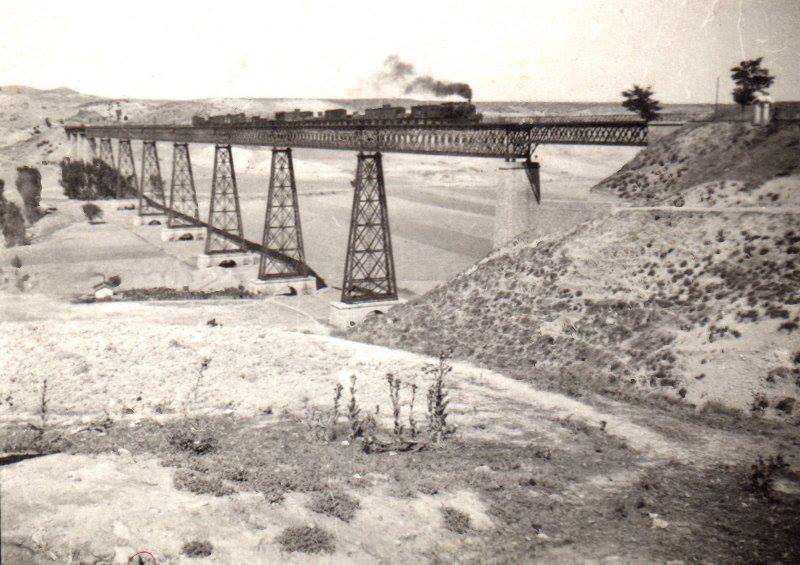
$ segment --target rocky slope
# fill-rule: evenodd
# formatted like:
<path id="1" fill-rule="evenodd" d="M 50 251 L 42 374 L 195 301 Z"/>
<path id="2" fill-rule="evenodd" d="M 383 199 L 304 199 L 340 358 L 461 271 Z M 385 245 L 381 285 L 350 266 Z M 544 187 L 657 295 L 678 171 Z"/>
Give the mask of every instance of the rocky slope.
<path id="1" fill-rule="evenodd" d="M 617 193 L 634 203 L 663 201 L 698 192 L 713 182 L 724 194 L 726 203 L 735 203 L 741 186 L 747 194 L 784 187 L 783 198 L 767 200 L 773 207 L 754 210 L 751 198 L 738 208 L 625 207 L 604 218 L 582 225 L 569 233 L 501 250 L 466 272 L 424 296 L 352 330 L 351 336 L 371 342 L 429 352 L 452 347 L 456 356 L 506 371 L 524 379 L 580 394 L 590 389 L 618 396 L 659 394 L 701 406 L 708 402 L 794 420 L 795 399 L 800 391 L 800 292 L 800 215 L 781 203 L 797 196 L 797 153 L 792 162 L 787 154 L 797 141 L 798 127 L 759 131 L 740 124 L 708 124 L 679 131 L 669 141 L 651 146 L 597 188 L 624 187 L 630 178 L 651 178 L 647 190 L 617 189 Z M 659 155 L 680 148 L 673 166 L 684 174 L 666 175 Z M 732 166 L 747 153 L 743 134 L 762 168 Z M 734 158 L 722 148 L 696 159 L 712 138 L 716 147 L 736 147 Z M 705 171 L 703 162 L 715 163 Z"/>

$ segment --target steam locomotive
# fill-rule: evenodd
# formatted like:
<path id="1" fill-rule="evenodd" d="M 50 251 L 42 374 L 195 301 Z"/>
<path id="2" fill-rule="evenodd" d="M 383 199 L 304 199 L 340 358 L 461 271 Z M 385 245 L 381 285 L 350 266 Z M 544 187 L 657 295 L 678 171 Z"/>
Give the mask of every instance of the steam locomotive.
<path id="1" fill-rule="evenodd" d="M 407 112 L 404 107 L 385 104 L 378 108 L 367 108 L 363 114 L 349 112 L 345 109 L 332 109 L 317 113 L 295 109 L 291 112 L 283 111 L 276 112 L 272 118 L 264 118 L 260 116 L 247 116 L 243 113 L 218 115 L 206 117 L 196 116 L 192 117 L 192 125 L 197 126 L 235 125 L 244 126 L 312 125 L 413 125 L 447 123 L 473 123 L 481 121 L 482 116 L 470 102 L 446 102 L 438 104 L 414 105 Z"/>

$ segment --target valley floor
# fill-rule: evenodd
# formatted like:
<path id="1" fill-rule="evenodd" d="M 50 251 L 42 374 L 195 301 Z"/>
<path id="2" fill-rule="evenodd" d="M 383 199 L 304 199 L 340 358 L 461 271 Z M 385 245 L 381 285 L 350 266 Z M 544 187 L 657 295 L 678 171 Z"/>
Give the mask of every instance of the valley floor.
<path id="1" fill-rule="evenodd" d="M 382 453 L 363 453 L 361 440 L 348 437 L 346 412 L 351 375 L 356 377 L 356 399 L 362 415 L 374 414 L 383 437 L 390 440 L 393 422 L 387 373 L 403 381 L 400 396 L 402 424 L 408 429 L 412 385 L 416 385 L 415 418 L 425 437 L 425 393 L 432 380 L 424 368 L 437 360 L 416 354 L 334 338 L 324 320 L 336 290 L 314 296 L 238 299 L 71 304 L 68 298 L 86 290 L 93 273 L 119 274 L 130 287 L 168 286 L 207 289 L 231 286 L 251 274 L 244 268 L 201 275 L 191 268 L 191 252 L 160 243 L 156 227 L 130 228 L 130 213 L 108 207 L 107 224 L 92 226 L 80 221 L 77 205 L 61 203 L 60 215 L 45 220 L 32 246 L 3 251 L 2 264 L 16 253 L 32 276 L 25 293 L 8 286 L 0 297 L 1 452 L 46 454 L 0 466 L 3 563 L 125 563 L 135 551 L 148 550 L 164 563 L 407 562 L 791 562 L 800 558 L 800 485 L 795 475 L 777 470 L 767 486 L 751 469 L 758 457 L 796 460 L 800 446 L 793 428 L 748 418 L 708 420 L 678 407 L 675 412 L 608 401 L 585 402 L 534 387 L 487 369 L 456 362 L 445 380 L 450 399 L 448 423 L 456 429 L 444 442 L 405 452 L 401 444 Z M 312 525 L 329 534 L 305 547 L 322 553 L 290 552 L 280 540 L 285 529 Z M 321 421 L 332 407 L 336 383 L 344 383 L 336 440 L 316 439 Z M 210 557 L 186 556 L 184 543 L 207 540 L 214 547 Z"/>

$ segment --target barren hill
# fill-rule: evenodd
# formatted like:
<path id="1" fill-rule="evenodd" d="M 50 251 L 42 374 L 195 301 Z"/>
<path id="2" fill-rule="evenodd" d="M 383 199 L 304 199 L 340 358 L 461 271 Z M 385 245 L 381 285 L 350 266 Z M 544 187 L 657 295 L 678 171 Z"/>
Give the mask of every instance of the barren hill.
<path id="1" fill-rule="evenodd" d="M 800 389 L 800 292 L 800 215 L 782 202 L 796 197 L 798 186 L 796 144 L 799 130 L 796 126 L 760 131 L 742 124 L 707 124 L 687 128 L 645 150 L 596 189 L 612 190 L 632 201 L 665 202 L 715 185 L 727 203 L 753 204 L 746 196 L 781 190 L 781 198 L 768 200 L 772 208 L 621 207 L 609 216 L 580 226 L 572 232 L 501 250 L 453 280 L 381 318 L 374 318 L 350 333 L 365 341 L 431 353 L 442 348 L 453 348 L 456 356 L 511 373 L 523 379 L 579 394 L 591 389 L 616 396 L 664 396 L 701 406 L 709 402 L 789 418 Z M 635 191 L 627 180 L 647 178 L 647 186 Z M 665 151 L 675 157 L 658 164 Z M 788 157 L 794 146 L 794 161 Z"/>

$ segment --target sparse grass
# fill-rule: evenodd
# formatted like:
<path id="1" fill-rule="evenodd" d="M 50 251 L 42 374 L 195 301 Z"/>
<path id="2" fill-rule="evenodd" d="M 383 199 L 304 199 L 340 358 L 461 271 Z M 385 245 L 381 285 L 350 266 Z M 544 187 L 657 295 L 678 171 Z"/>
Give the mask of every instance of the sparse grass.
<path id="1" fill-rule="evenodd" d="M 655 561 L 787 561 L 788 556 L 800 556 L 800 541 L 789 534 L 800 525 L 800 497 L 777 493 L 778 505 L 741 488 L 749 469 L 745 466 L 701 468 L 680 464 L 645 465 L 646 457 L 626 447 L 623 441 L 595 426 L 579 429 L 565 442 L 556 445 L 544 444 L 539 432 L 524 432 L 511 442 L 454 437 L 433 449 L 408 454 L 362 453 L 357 441 L 346 447 L 337 442 L 305 441 L 302 424 L 293 418 L 262 415 L 253 418 L 202 417 L 201 428 L 211 430 L 218 443 L 216 449 L 199 456 L 190 451 L 175 449 L 169 440 L 175 429 L 187 426 L 179 421 L 160 424 L 144 421 L 137 427 L 113 423 L 99 432 L 87 431 L 70 435 L 69 452 L 102 453 L 124 447 L 136 455 L 154 455 L 175 469 L 176 486 L 190 492 L 222 496 L 237 491 L 263 492 L 266 501 L 278 504 L 287 492 L 309 493 L 313 501 L 320 493 L 335 492 L 356 498 L 359 492 L 373 492 L 384 487 L 394 496 L 413 497 L 418 493 L 437 497 L 445 507 L 450 494 L 467 490 L 476 494 L 497 527 L 489 530 L 472 530 L 469 537 L 480 543 L 458 544 L 443 552 L 442 559 L 513 562 L 524 561 L 543 544 L 569 544 L 581 551 L 613 544 L 618 555 L 633 555 Z M 625 475 L 645 471 L 649 487 L 615 487 L 617 480 L 597 487 L 597 477 Z M 655 512 L 671 523 L 678 522 L 704 534 L 687 538 L 684 528 L 670 527 L 652 536 L 652 521 L 646 512 Z M 614 509 L 624 499 L 628 518 L 617 518 Z M 303 548 L 305 536 L 287 536 Z M 545 532 L 552 540 L 543 542 L 536 534 Z M 646 504 L 638 509 L 635 503 L 641 498 Z M 554 503 L 567 495 L 569 503 Z M 2 437 L 11 438 L 17 434 L 3 432 Z"/>
<path id="2" fill-rule="evenodd" d="M 312 511 L 337 518 L 345 522 L 351 521 L 360 505 L 358 500 L 342 492 L 331 491 L 327 490 L 314 495 L 309 505 L 309 507 Z"/>
<path id="3" fill-rule="evenodd" d="M 335 539 L 333 535 L 320 527 L 316 526 L 293 526 L 285 529 L 276 537 L 275 541 L 281 546 L 282 550 L 291 553 L 297 552 L 310 554 L 331 553 L 335 552 Z"/>
<path id="4" fill-rule="evenodd" d="M 446 506 L 440 509 L 441 511 L 444 527 L 448 530 L 457 534 L 463 534 L 468 533 L 471 529 L 471 520 L 469 515 L 457 509 Z"/>

